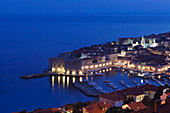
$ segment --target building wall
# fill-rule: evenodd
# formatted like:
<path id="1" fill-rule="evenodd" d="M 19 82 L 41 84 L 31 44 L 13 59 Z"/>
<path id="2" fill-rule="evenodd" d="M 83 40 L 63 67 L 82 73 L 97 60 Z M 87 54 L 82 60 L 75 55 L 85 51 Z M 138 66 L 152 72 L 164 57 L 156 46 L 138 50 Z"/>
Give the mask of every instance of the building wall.
<path id="1" fill-rule="evenodd" d="M 110 54 L 106 55 L 106 59 L 113 61 L 117 58 L 118 54 L 116 53 L 114 54 Z"/>
<path id="2" fill-rule="evenodd" d="M 111 61 L 105 61 L 107 62 L 102 62 L 89 64 L 85 65 L 82 66 L 83 71 L 94 70 L 98 69 L 99 70 L 103 68 L 107 68 L 112 67 L 113 62 Z"/>
<path id="3" fill-rule="evenodd" d="M 123 101 L 121 100 L 119 101 L 115 101 L 115 106 L 121 107 L 123 105 Z"/>
<path id="4" fill-rule="evenodd" d="M 162 73 L 167 70 L 168 70 L 169 67 L 170 69 L 170 65 L 156 66 L 147 65 L 135 63 L 132 62 L 130 65 L 131 60 L 129 60 L 117 59 L 117 61 L 115 62 L 118 62 L 113 64 L 116 66 L 117 66 L 121 67 L 119 66 L 126 68 L 138 70 L 143 71 L 149 72 Z"/>
<path id="5" fill-rule="evenodd" d="M 92 58 L 93 62 L 97 63 L 101 62 L 105 62 L 106 57 L 104 56 L 99 56 L 101 55 L 97 56 L 92 56 Z"/>
<path id="6" fill-rule="evenodd" d="M 116 106 L 121 107 L 123 104 L 123 100 L 117 101 L 113 101 L 105 98 L 99 97 L 99 101 L 102 102 L 103 102 L 113 105 L 111 106 Z"/>
<path id="7" fill-rule="evenodd" d="M 91 59 L 83 59 L 82 61 L 82 65 L 86 65 L 94 63 L 93 62 L 93 60 Z"/>
<path id="8" fill-rule="evenodd" d="M 83 73 L 81 67 L 82 69 L 82 64 L 81 60 L 77 59 L 66 59 L 58 57 L 54 58 L 49 58 L 49 71 L 55 72 L 59 74 L 63 74 L 74 75 L 82 75 Z"/>
<path id="9" fill-rule="evenodd" d="M 54 58 L 49 58 L 49 70 L 53 72 L 62 73 L 66 72 L 65 71 L 64 66 L 64 58 L 61 58 L 58 57 Z"/>
<path id="10" fill-rule="evenodd" d="M 142 101 L 145 95 L 146 94 L 144 94 L 135 96 L 134 97 L 135 102 L 139 102 Z"/>
<path id="11" fill-rule="evenodd" d="M 159 45 L 160 44 L 156 43 L 156 38 L 148 38 L 142 37 L 141 41 L 141 45 L 145 48 L 150 47 L 155 47 Z M 146 42 L 147 41 L 149 42 Z"/>
<path id="12" fill-rule="evenodd" d="M 82 72 L 82 64 L 81 60 L 77 59 L 65 59 L 65 64 L 64 62 L 65 68 L 65 73 L 69 75 L 79 75 L 80 74 L 81 76 Z"/>
<path id="13" fill-rule="evenodd" d="M 169 47 L 170 45 L 170 41 L 164 41 L 163 44 L 165 47 Z"/>
<path id="14" fill-rule="evenodd" d="M 146 96 L 149 96 L 152 100 L 154 98 L 155 92 L 156 91 L 145 91 Z"/>
<path id="15" fill-rule="evenodd" d="M 99 101 L 102 102 L 103 102 L 113 105 L 111 106 L 115 106 L 115 102 L 111 100 L 105 98 L 99 97 Z"/>

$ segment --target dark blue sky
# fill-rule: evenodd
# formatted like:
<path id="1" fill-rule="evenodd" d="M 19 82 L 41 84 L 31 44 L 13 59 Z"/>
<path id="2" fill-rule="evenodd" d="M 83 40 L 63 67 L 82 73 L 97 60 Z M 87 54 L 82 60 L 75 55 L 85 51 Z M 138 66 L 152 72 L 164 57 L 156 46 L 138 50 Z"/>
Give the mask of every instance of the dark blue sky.
<path id="1" fill-rule="evenodd" d="M 147 13 L 145 12 L 152 13 L 160 13 L 164 12 L 165 13 L 170 12 L 170 6 L 169 8 L 170 2 L 170 0 L 0 0 L 0 13 L 118 13 L 122 12 L 129 13 L 129 12 L 136 13 Z"/>

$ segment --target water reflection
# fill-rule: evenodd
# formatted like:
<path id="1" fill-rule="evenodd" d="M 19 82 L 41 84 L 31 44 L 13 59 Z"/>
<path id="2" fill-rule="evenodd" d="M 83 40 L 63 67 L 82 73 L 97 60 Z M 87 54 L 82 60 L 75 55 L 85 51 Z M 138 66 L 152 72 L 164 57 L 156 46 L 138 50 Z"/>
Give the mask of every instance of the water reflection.
<path id="1" fill-rule="evenodd" d="M 79 81 L 82 82 L 83 80 L 83 78 L 85 79 L 85 77 L 74 77 L 66 76 L 51 76 L 53 77 L 49 77 L 50 83 L 53 89 L 54 88 L 60 88 L 62 85 L 62 88 L 65 88 L 66 86 L 68 89 L 71 84 L 77 82 L 75 81 Z M 58 87 L 55 87 L 56 86 Z"/>
<path id="2" fill-rule="evenodd" d="M 75 77 L 72 78 L 73 83 L 75 83 Z"/>
<path id="3" fill-rule="evenodd" d="M 63 89 L 65 86 L 65 76 L 62 77 L 63 81 Z"/>
<path id="4" fill-rule="evenodd" d="M 64 76 L 51 76 L 53 77 L 49 77 L 51 87 L 54 92 L 55 87 L 56 88 L 58 88 L 58 89 L 63 88 L 67 88 L 67 89 L 71 87 L 69 86 L 73 86 L 71 85 L 77 81 L 82 82 L 84 81 L 82 80 L 89 80 L 89 79 L 93 81 L 93 77 L 91 77 L 89 78 L 88 76 L 84 77 L 78 77 Z"/>
<path id="5" fill-rule="evenodd" d="M 52 76 L 52 87 L 54 87 L 54 76 Z"/>
<path id="6" fill-rule="evenodd" d="M 49 77 L 51 88 L 54 93 L 54 88 L 56 92 L 57 90 L 58 92 L 58 90 L 62 92 L 64 90 L 62 89 L 67 89 L 67 91 L 71 91 L 71 89 L 73 90 L 76 88 L 71 85 L 77 81 L 83 82 L 85 80 L 93 81 L 94 82 L 100 86 L 105 90 L 109 92 L 113 91 L 112 89 L 102 82 L 104 82 L 104 80 L 110 80 L 110 81 L 115 83 L 115 85 L 121 89 L 122 89 L 126 88 L 124 87 L 121 85 L 120 85 L 119 81 L 122 80 L 123 80 L 133 87 L 135 87 L 135 84 L 132 83 L 132 80 L 136 80 L 137 82 L 142 84 L 144 83 L 143 79 L 140 78 L 135 76 L 136 75 L 132 75 L 128 73 L 118 72 L 113 71 L 109 71 L 109 72 L 104 73 L 102 77 L 100 76 L 90 76 L 80 77 L 64 76 L 55 76 Z M 153 84 L 155 84 L 154 82 Z"/>
<path id="7" fill-rule="evenodd" d="M 82 77 L 79 78 L 80 82 L 82 82 Z"/>
<path id="8" fill-rule="evenodd" d="M 60 84 L 60 76 L 58 76 L 58 84 Z"/>
<path id="9" fill-rule="evenodd" d="M 69 86 L 69 76 L 67 76 L 67 89 Z"/>
<path id="10" fill-rule="evenodd" d="M 54 93 L 54 88 L 55 78 L 56 77 L 52 76 L 52 90 Z"/>

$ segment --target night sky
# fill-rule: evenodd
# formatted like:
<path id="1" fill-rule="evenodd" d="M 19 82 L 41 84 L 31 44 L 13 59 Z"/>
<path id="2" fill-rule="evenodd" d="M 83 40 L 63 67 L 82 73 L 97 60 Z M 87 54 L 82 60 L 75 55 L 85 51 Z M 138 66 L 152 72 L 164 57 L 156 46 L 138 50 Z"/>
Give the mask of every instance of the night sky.
<path id="1" fill-rule="evenodd" d="M 114 13 L 166 13 L 170 12 L 170 6 L 169 8 L 170 0 L 0 0 L 0 13 L 48 13 L 46 14 L 51 13 L 109 13 L 107 14 Z"/>

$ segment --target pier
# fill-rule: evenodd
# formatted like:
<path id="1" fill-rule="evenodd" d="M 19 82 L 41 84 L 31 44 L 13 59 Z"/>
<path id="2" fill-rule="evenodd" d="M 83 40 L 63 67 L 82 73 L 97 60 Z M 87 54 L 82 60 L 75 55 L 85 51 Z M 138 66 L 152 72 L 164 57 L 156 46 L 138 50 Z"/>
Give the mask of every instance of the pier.
<path id="1" fill-rule="evenodd" d="M 107 83 L 105 84 L 113 89 L 114 90 L 119 88 L 113 83 Z"/>
<path id="2" fill-rule="evenodd" d="M 50 76 L 66 76 L 77 77 L 81 77 L 92 76 L 94 75 L 68 75 L 64 74 L 52 73 L 38 73 L 38 74 L 24 75 L 19 77 L 22 79 L 26 79 L 39 78 Z"/>
<path id="3" fill-rule="evenodd" d="M 104 94 L 90 87 L 85 83 L 81 82 L 76 82 L 72 85 L 77 88 L 87 96 L 96 97 L 99 95 Z"/>
<path id="4" fill-rule="evenodd" d="M 164 86 L 164 84 L 163 84 L 158 80 L 154 78 L 152 78 L 150 79 L 156 82 L 156 83 L 162 86 Z"/>
<path id="5" fill-rule="evenodd" d="M 39 74 L 34 74 L 28 75 L 20 76 L 21 79 L 25 79 L 38 78 L 50 76 L 54 75 L 51 73 L 37 73 Z"/>
<path id="6" fill-rule="evenodd" d="M 127 83 L 122 80 L 118 82 L 123 86 L 127 88 L 131 88 L 131 86 L 127 84 Z"/>

